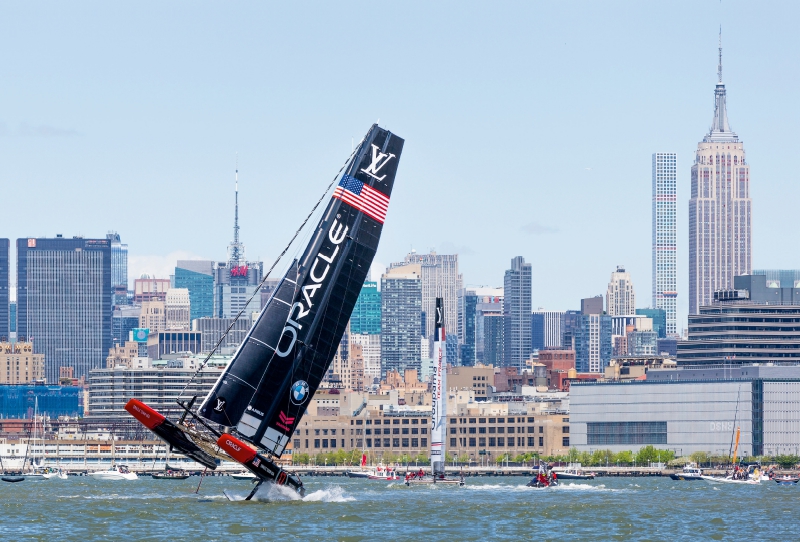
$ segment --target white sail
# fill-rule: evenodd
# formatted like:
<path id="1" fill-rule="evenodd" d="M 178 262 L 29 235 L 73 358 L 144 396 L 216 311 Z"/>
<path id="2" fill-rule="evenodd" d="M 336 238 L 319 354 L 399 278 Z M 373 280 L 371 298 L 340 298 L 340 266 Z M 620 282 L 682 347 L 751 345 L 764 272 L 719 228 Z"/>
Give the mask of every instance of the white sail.
<path id="1" fill-rule="evenodd" d="M 431 463 L 433 474 L 444 473 L 446 454 L 446 401 L 447 397 L 446 376 L 446 360 L 445 331 L 443 317 L 443 298 L 436 298 L 436 304 L 435 325 L 433 354 L 434 358 L 434 369 L 432 395 L 431 440 Z"/>

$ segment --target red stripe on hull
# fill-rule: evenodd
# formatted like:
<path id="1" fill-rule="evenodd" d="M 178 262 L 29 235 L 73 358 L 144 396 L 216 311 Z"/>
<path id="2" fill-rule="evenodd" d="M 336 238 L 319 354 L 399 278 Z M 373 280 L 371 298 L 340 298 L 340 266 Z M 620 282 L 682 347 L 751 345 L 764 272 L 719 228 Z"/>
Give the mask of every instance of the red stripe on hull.
<path id="1" fill-rule="evenodd" d="M 249 462 L 254 459 L 256 455 L 256 451 L 240 440 L 230 435 L 224 434 L 217 441 L 217 445 L 235 460 L 243 464 Z"/>
<path id="2" fill-rule="evenodd" d="M 127 411 L 149 429 L 153 429 L 164 423 L 165 417 L 155 410 L 140 401 L 132 398 L 125 406 L 125 410 Z"/>

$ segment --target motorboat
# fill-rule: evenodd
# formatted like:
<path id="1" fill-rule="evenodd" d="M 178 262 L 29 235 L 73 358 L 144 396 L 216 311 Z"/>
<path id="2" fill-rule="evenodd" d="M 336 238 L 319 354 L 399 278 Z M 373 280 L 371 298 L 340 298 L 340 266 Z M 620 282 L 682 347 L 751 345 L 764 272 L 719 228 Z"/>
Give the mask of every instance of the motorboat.
<path id="1" fill-rule="evenodd" d="M 161 472 L 157 472 L 152 474 L 152 478 L 156 479 L 181 480 L 188 479 L 190 475 L 186 472 L 182 470 L 167 469 L 167 470 Z"/>
<path id="2" fill-rule="evenodd" d="M 800 477 L 796 476 L 785 475 L 783 476 L 777 476 L 772 479 L 780 485 L 792 485 L 796 484 L 800 481 Z"/>
<path id="3" fill-rule="evenodd" d="M 236 480 L 252 480 L 258 478 L 255 474 L 249 471 L 240 471 L 240 472 L 232 474 L 231 473 L 231 477 Z"/>
<path id="4" fill-rule="evenodd" d="M 745 485 L 760 485 L 760 479 L 735 479 L 730 476 L 726 477 L 716 477 L 712 476 L 702 475 L 701 479 L 713 484 L 720 483 L 736 484 Z"/>
<path id="5" fill-rule="evenodd" d="M 129 471 L 127 467 L 120 465 L 105 471 L 97 471 L 88 474 L 95 479 L 106 480 L 137 480 L 138 476 L 134 473 Z"/>
<path id="6" fill-rule="evenodd" d="M 694 481 L 702 479 L 702 470 L 694 463 L 689 463 L 683 467 L 682 471 L 670 474 L 670 478 L 674 480 L 689 481 Z"/>
<path id="7" fill-rule="evenodd" d="M 379 480 L 392 481 L 401 479 L 400 477 L 392 467 L 384 467 L 379 464 L 373 472 L 368 471 L 367 478 L 371 480 Z"/>
<path id="8" fill-rule="evenodd" d="M 552 469 L 558 479 L 590 480 L 595 478 L 596 474 L 592 472 L 586 472 L 582 469 L 580 464 L 572 464 L 562 470 Z"/>
<path id="9" fill-rule="evenodd" d="M 67 479 L 67 474 L 61 469 L 54 469 L 50 468 L 45 472 L 41 474 L 44 479 L 60 479 L 62 480 Z"/>

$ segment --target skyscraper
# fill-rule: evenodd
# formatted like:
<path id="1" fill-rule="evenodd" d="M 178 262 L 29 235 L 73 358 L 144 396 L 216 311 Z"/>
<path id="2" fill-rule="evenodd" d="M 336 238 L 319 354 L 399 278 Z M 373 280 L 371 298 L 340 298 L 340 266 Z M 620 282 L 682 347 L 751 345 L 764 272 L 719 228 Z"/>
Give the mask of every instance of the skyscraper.
<path id="1" fill-rule="evenodd" d="M 473 366 L 478 360 L 478 352 L 483 339 L 482 328 L 479 329 L 482 313 L 487 310 L 501 312 L 503 293 L 503 288 L 468 287 L 459 289 L 458 293 L 457 312 L 458 326 L 457 330 L 458 348 L 458 359 L 457 363 L 448 357 L 448 362 L 452 365 L 458 365 Z M 449 335 L 454 335 L 453 331 L 446 330 Z"/>
<path id="2" fill-rule="evenodd" d="M 45 371 L 47 382 L 58 382 L 60 367 L 73 367 L 75 378 L 88 377 L 89 370 L 102 368 L 111 345 L 112 308 L 111 259 L 111 243 L 109 239 L 86 239 L 79 237 L 68 239 L 59 237 L 52 239 L 17 239 L 17 276 L 18 336 L 32 340 L 35 353 L 45 353 Z"/>
<path id="3" fill-rule="evenodd" d="M 537 315 L 541 317 L 542 339 L 542 344 L 541 348 L 553 348 L 562 346 L 562 329 L 564 322 L 565 313 L 562 311 L 547 311 L 540 307 L 537 311 L 533 311 L 533 315 Z M 537 347 L 535 341 L 533 344 L 534 349 Z M 533 325 L 535 329 L 535 324 L 531 324 Z"/>
<path id="4" fill-rule="evenodd" d="M 531 347 L 533 351 L 536 351 L 544 349 L 544 329 L 545 321 L 543 315 L 534 311 L 531 316 Z"/>
<path id="5" fill-rule="evenodd" d="M 381 330 L 381 293 L 378 289 L 377 282 L 369 281 L 365 281 L 355 305 L 350 320 L 350 334 L 370 334 L 368 335 L 380 334 Z"/>
<path id="6" fill-rule="evenodd" d="M 214 313 L 214 262 L 207 260 L 179 260 L 175 268 L 174 283 L 176 288 L 185 288 L 189 290 L 190 302 L 190 317 L 192 321 L 199 318 L 212 317 Z"/>
<path id="7" fill-rule="evenodd" d="M 601 373 L 609 363 L 612 355 L 612 317 L 604 314 L 581 314 L 579 321 L 580 326 L 575 337 L 576 366 L 577 372 Z"/>
<path id="8" fill-rule="evenodd" d="M 606 305 L 606 313 L 611 316 L 618 315 L 627 315 L 635 313 L 635 291 L 629 274 L 623 266 L 617 266 L 616 271 L 612 272 L 610 281 L 607 288 Z"/>
<path id="9" fill-rule="evenodd" d="M 676 171 L 676 153 L 653 153 L 652 158 L 652 307 L 666 311 L 666 333 L 672 336 L 677 335 L 677 251 L 676 214 L 677 210 Z"/>
<path id="10" fill-rule="evenodd" d="M 10 275 L 10 261 L 9 257 L 10 241 L 7 237 L 0 240 L 0 338 L 4 338 L 3 341 L 7 341 L 12 330 L 11 322 L 9 281 Z"/>
<path id="11" fill-rule="evenodd" d="M 413 251 L 405 257 L 405 262 L 392 264 L 391 267 L 404 266 L 411 264 L 419 264 L 421 269 L 422 310 L 425 314 L 425 323 L 426 337 L 431 339 L 434 329 L 435 297 L 442 297 L 444 301 L 445 323 L 446 333 L 455 335 L 457 329 L 457 294 L 462 285 L 462 277 L 458 271 L 458 254 L 444 255 L 433 252 L 426 254 L 418 254 Z M 456 359 L 455 353 L 452 353 L 451 361 Z M 446 355 L 451 355 L 450 349 Z"/>
<path id="12" fill-rule="evenodd" d="M 726 108 L 726 90 L 722 80 L 722 50 L 720 42 L 719 54 L 718 81 L 715 90 L 715 110 L 711 129 L 698 145 L 695 160 L 691 170 L 691 197 L 689 205 L 689 314 L 698 314 L 700 307 L 712 303 L 714 291 L 732 289 L 734 276 L 751 273 L 751 200 L 749 194 L 749 166 L 746 161 L 743 144 L 729 126 Z"/>
<path id="13" fill-rule="evenodd" d="M 504 329 L 504 366 L 516 367 L 520 372 L 525 366 L 525 362 L 532 352 L 531 344 L 532 270 L 531 264 L 525 262 L 522 256 L 511 259 L 511 268 L 505 272 L 504 285 L 503 321 Z"/>
<path id="14" fill-rule="evenodd" d="M 228 248 L 228 262 L 218 262 L 215 271 L 215 284 L 214 315 L 219 318 L 235 318 L 242 310 L 247 317 L 261 309 L 261 296 L 254 296 L 255 292 L 263 277 L 263 263 L 255 261 L 246 261 L 245 247 L 239 238 L 238 211 L 238 165 L 236 170 L 235 201 L 234 237 Z"/>
<path id="15" fill-rule="evenodd" d="M 407 368 L 419 370 L 421 361 L 421 345 L 422 285 L 420 264 L 409 264 L 388 269 L 381 279 L 381 373 L 384 377 L 387 371 L 394 370 L 402 372 Z"/>
<path id="16" fill-rule="evenodd" d="M 116 232 L 109 232 L 105 237 L 110 241 L 111 251 L 111 277 L 112 287 L 119 288 L 126 292 L 128 288 L 128 245 L 121 242 L 120 235 Z"/>

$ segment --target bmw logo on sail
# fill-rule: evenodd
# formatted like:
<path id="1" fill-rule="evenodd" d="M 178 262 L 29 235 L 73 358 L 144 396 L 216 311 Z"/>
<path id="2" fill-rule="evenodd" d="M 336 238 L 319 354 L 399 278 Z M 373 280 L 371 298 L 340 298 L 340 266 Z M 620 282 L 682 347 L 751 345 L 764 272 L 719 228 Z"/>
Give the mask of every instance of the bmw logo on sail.
<path id="1" fill-rule="evenodd" d="M 306 381 L 300 380 L 292 384 L 291 393 L 291 398 L 292 402 L 296 405 L 300 405 L 304 402 L 307 397 L 309 393 L 309 387 Z"/>

